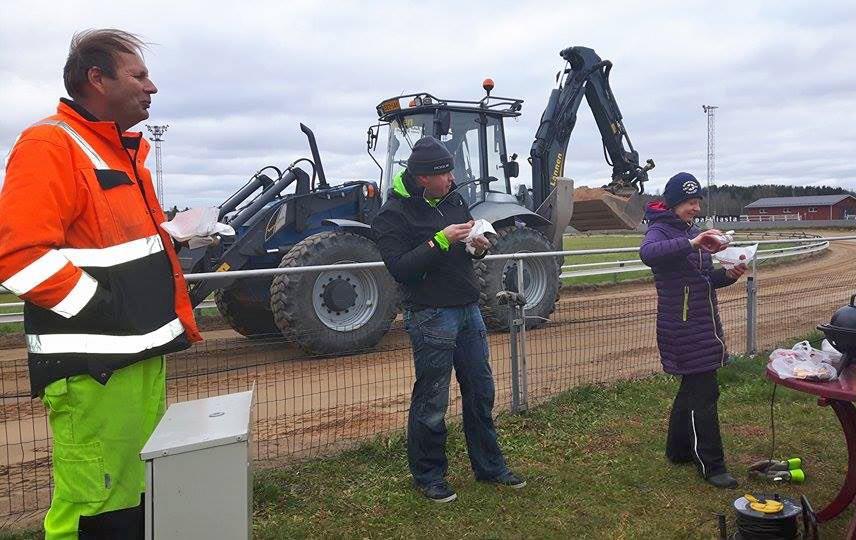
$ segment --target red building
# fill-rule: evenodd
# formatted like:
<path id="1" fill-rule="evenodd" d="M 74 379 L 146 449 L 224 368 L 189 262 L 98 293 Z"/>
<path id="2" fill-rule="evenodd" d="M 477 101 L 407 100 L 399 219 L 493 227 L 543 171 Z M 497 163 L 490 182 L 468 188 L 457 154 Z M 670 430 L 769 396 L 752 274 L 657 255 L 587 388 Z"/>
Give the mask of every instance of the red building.
<path id="1" fill-rule="evenodd" d="M 856 197 L 845 194 L 835 195 L 790 197 L 763 198 L 753 202 L 745 207 L 746 217 L 749 221 L 817 220 L 856 219 Z"/>

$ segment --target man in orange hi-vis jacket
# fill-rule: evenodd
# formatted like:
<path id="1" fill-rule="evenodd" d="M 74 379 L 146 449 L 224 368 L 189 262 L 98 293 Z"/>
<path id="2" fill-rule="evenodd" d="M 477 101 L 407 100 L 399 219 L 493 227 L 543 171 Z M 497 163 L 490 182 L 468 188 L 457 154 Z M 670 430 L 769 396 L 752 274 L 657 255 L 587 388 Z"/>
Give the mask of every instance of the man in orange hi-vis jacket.
<path id="1" fill-rule="evenodd" d="M 165 409 L 165 353 L 180 350 L 201 339 L 172 241 L 159 225 L 166 221 L 144 162 L 150 148 L 140 133 L 126 131 L 147 118 L 152 96 L 157 92 L 141 56 L 144 43 L 135 35 L 113 29 L 85 31 L 74 35 L 63 74 L 65 87 L 72 99 L 61 99 L 56 114 L 25 129 L 9 154 L 0 204 L 0 283 L 23 299 L 31 392 L 45 403 L 53 436 L 54 497 L 44 522 L 46 538 L 142 538 L 144 521 L 140 495 L 145 491 L 144 466 L 138 455 Z"/>

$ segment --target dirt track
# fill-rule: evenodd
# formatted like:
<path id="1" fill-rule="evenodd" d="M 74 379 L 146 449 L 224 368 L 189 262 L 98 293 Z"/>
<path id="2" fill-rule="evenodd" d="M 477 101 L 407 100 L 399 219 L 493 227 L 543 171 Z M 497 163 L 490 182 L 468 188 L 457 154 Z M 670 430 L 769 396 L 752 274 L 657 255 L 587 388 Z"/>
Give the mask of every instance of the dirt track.
<path id="1" fill-rule="evenodd" d="M 314 455 L 404 427 L 413 372 L 408 341 L 401 329 L 391 332 L 375 351 L 342 358 L 308 358 L 290 344 L 247 340 L 228 330 L 206 333 L 207 341 L 189 351 L 170 357 L 168 394 L 172 402 L 244 390 L 256 383 L 255 439 L 258 459 L 290 459 Z M 564 292 L 549 326 L 527 333 L 529 403 L 533 404 L 579 384 L 637 377 L 660 369 L 654 335 L 655 295 L 651 284 L 635 284 L 582 292 Z M 834 243 L 826 253 L 797 262 L 759 270 L 758 349 L 769 348 L 783 340 L 806 333 L 825 320 L 856 291 L 856 241 Z M 29 399 L 24 350 L 0 350 L 0 421 L 0 520 L 23 509 L 46 508 L 49 495 L 49 440 L 43 406 Z M 746 287 L 742 284 L 719 291 L 720 309 L 731 351 L 741 352 L 745 349 Z M 493 333 L 490 337 L 492 363 L 496 380 L 498 409 L 508 409 L 511 389 L 508 335 Z M 452 387 L 452 412 L 461 412 L 457 388 Z"/>

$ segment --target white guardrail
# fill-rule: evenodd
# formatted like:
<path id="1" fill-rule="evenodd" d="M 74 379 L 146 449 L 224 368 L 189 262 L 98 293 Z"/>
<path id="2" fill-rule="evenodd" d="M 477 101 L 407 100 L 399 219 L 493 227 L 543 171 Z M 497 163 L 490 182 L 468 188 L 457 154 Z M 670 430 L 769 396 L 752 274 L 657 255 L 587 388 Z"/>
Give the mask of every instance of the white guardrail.
<path id="1" fill-rule="evenodd" d="M 843 236 L 790 239 L 784 238 L 769 240 L 731 242 L 736 245 L 802 244 L 791 247 L 758 250 L 756 259 L 760 261 L 777 258 L 807 254 L 822 251 L 829 247 L 830 241 L 845 240 L 856 240 L 856 236 Z M 318 271 L 334 268 L 351 269 L 382 267 L 383 262 L 370 262 L 323 266 L 311 266 L 292 268 L 281 268 L 188 274 L 184 276 L 188 282 L 210 279 L 234 278 Z M 651 271 L 639 259 L 563 265 L 561 278 L 614 274 L 630 272 Z M 521 259 L 550 256 L 577 256 L 603 254 L 638 253 L 639 247 L 614 248 L 492 255 L 488 255 L 485 259 Z M 0 313 L 0 323 L 18 323 L 23 321 L 23 312 Z M 196 310 L 216 307 L 214 300 L 207 300 L 196 306 Z M 23 302 L 0 303 L 0 311 L 4 308 L 23 307 Z M 7 292 L 1 286 L 0 292 Z"/>

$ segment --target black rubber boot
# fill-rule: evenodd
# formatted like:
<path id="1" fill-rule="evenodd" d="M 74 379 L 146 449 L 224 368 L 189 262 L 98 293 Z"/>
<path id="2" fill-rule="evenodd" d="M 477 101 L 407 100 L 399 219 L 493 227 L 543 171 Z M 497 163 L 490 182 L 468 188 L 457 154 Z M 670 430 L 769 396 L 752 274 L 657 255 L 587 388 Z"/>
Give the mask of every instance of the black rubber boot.
<path id="1" fill-rule="evenodd" d="M 706 479 L 707 482 L 714 486 L 718 488 L 725 489 L 733 489 L 738 486 L 738 482 L 731 474 L 727 472 L 723 472 L 712 476 Z"/>

